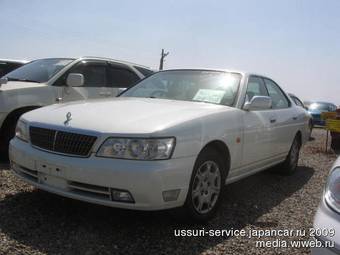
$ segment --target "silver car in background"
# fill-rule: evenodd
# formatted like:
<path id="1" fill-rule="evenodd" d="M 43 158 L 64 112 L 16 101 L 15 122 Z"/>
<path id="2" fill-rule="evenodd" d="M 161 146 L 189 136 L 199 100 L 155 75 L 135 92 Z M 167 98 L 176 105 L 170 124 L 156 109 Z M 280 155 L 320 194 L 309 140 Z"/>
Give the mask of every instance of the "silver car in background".
<path id="1" fill-rule="evenodd" d="M 312 255 L 340 255 L 340 156 L 334 164 L 328 178 L 322 199 L 318 209 L 314 220 L 314 224 L 313 228 L 316 234 L 316 239 L 322 244 L 322 248 L 312 248 Z"/>
<path id="2" fill-rule="evenodd" d="M 10 72 L 24 65 L 30 61 L 25 60 L 21 60 L 7 59 L 0 59 L 0 78 Z"/>

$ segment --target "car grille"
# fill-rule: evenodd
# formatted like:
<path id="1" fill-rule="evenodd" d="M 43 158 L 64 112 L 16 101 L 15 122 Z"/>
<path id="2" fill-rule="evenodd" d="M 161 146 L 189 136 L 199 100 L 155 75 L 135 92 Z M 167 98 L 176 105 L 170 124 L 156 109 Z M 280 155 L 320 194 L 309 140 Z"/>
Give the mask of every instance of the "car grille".
<path id="1" fill-rule="evenodd" d="M 98 137 L 86 135 L 56 130 L 37 127 L 30 127 L 30 136 L 31 144 L 36 147 L 53 152 L 74 156 L 79 156 L 84 157 L 89 156 L 91 149 L 97 138 Z"/>

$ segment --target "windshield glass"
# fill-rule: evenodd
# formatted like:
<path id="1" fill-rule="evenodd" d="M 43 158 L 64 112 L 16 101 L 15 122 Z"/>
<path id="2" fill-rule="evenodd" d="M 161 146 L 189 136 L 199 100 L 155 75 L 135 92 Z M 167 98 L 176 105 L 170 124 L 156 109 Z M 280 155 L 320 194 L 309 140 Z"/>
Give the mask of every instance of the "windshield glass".
<path id="1" fill-rule="evenodd" d="M 312 111 L 318 110 L 319 111 L 331 111 L 332 109 L 331 105 L 330 104 L 322 103 L 313 103 L 309 106 L 309 110 Z"/>
<path id="2" fill-rule="evenodd" d="M 157 98 L 174 100 L 193 101 L 205 102 L 230 106 L 234 105 L 236 98 L 241 77 L 241 74 L 218 71 L 188 70 L 177 70 L 173 71 L 165 71 L 157 73 L 142 81 L 121 95 L 123 97 L 134 97 Z"/>
<path id="3" fill-rule="evenodd" d="M 25 81 L 43 83 L 41 82 L 46 82 L 50 79 L 59 71 L 68 64 L 74 60 L 72 59 L 66 59 L 56 58 L 54 59 L 44 59 L 36 60 L 21 67 L 9 73 L 5 77 L 10 81 Z"/>

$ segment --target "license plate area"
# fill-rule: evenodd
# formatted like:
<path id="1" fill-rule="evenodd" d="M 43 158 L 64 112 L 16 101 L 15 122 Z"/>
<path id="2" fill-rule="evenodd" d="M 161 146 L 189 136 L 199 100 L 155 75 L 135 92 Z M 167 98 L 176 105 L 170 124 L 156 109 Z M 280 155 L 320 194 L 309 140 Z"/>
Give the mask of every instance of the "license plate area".
<path id="1" fill-rule="evenodd" d="M 51 176 L 60 177 L 64 178 L 65 176 L 65 169 L 66 168 L 55 165 L 43 162 L 38 162 L 37 160 L 36 165 L 36 170 L 41 173 L 44 173 Z"/>
<path id="2" fill-rule="evenodd" d="M 39 184 L 40 183 L 49 186 L 58 188 L 62 189 L 66 189 L 67 188 L 67 184 L 66 180 L 59 177 L 53 176 L 43 173 L 38 173 Z"/>
<path id="3" fill-rule="evenodd" d="M 65 168 L 63 167 L 48 163 L 41 161 L 36 161 L 36 169 L 38 173 L 38 179 L 39 183 L 49 186 L 58 188 L 62 189 L 66 189 L 67 187 L 67 182 L 65 179 Z"/>

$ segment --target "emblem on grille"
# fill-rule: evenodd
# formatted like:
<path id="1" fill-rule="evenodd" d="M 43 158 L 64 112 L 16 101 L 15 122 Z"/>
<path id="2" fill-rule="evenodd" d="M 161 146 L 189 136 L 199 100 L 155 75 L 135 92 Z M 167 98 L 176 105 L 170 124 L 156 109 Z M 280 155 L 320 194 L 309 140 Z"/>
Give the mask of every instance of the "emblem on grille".
<path id="1" fill-rule="evenodd" d="M 66 115 L 66 122 L 65 120 L 64 125 L 69 125 L 69 123 L 72 119 L 72 115 L 71 112 L 68 112 Z"/>

